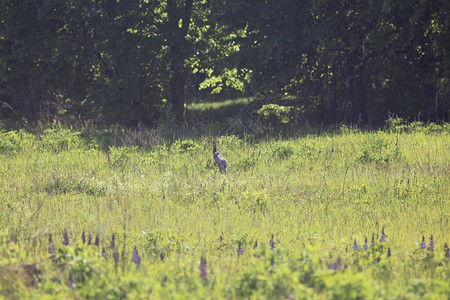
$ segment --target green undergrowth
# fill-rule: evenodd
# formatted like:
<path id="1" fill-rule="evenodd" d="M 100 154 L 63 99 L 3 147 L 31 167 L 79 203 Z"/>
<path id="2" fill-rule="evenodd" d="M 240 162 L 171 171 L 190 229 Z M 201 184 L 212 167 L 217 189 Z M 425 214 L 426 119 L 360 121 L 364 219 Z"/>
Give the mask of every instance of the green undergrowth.
<path id="1" fill-rule="evenodd" d="M 444 247 L 449 243 L 450 147 L 449 125 L 419 125 L 398 128 L 401 124 L 391 124 L 386 130 L 365 132 L 343 126 L 338 132 L 282 139 L 266 138 L 257 140 L 241 139 L 234 136 L 222 136 L 217 143 L 218 149 L 228 161 L 228 174 L 221 173 L 214 163 L 211 137 L 193 137 L 169 141 L 153 132 L 137 133 L 133 136 L 114 135 L 109 131 L 82 132 L 60 128 L 46 129 L 39 136 L 23 131 L 0 132 L 0 297 L 17 298 L 172 299 L 248 299 L 448 299 L 450 294 L 450 266 Z M 424 235 L 427 249 L 419 249 Z M 63 242 L 67 232 L 68 246 Z M 364 251 L 365 237 L 369 247 Z"/>

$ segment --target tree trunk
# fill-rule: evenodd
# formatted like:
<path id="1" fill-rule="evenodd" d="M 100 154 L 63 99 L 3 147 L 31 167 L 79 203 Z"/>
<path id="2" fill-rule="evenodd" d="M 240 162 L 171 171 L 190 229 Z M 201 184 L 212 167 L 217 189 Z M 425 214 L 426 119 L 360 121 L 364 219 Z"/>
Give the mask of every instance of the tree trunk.
<path id="1" fill-rule="evenodd" d="M 432 122 L 436 122 L 438 118 L 437 115 L 438 109 L 436 93 L 436 89 L 434 85 L 432 84 L 426 84 L 424 88 L 424 91 L 427 104 L 428 121 Z"/>
<path id="2" fill-rule="evenodd" d="M 30 122 L 33 123 L 39 120 L 40 118 L 39 104 L 37 100 L 33 99 L 30 92 L 28 78 L 26 76 L 22 82 L 22 87 L 20 93 L 23 103 L 23 111 L 25 119 Z"/>
<path id="3" fill-rule="evenodd" d="M 351 121 L 355 123 L 360 122 L 367 122 L 367 101 L 365 89 L 363 81 L 363 64 L 360 60 L 357 51 L 354 51 L 349 54 L 347 58 L 347 62 L 348 78 L 347 78 L 349 90 L 349 97 L 351 101 L 351 106 L 350 117 Z"/>
<path id="4" fill-rule="evenodd" d="M 187 71 L 184 65 L 185 60 L 189 55 L 189 45 L 186 39 L 186 37 L 189 27 L 193 4 L 193 0 L 185 0 L 184 4 L 181 8 L 177 6 L 176 0 L 168 0 L 167 3 L 168 23 L 169 27 L 168 38 L 170 61 L 170 71 L 171 75 L 168 87 L 169 102 L 172 106 L 172 113 L 175 115 L 177 122 L 182 123 L 185 119 L 185 107 L 186 99 L 185 88 L 187 80 Z M 181 20 L 181 28 L 179 25 Z"/>
<path id="5" fill-rule="evenodd" d="M 182 123 L 185 119 L 185 101 L 186 103 L 185 94 L 185 87 L 187 79 L 186 73 L 185 73 L 182 67 L 172 70 L 172 75 L 169 84 L 169 99 L 172 106 L 172 111 L 175 116 L 178 123 Z"/>

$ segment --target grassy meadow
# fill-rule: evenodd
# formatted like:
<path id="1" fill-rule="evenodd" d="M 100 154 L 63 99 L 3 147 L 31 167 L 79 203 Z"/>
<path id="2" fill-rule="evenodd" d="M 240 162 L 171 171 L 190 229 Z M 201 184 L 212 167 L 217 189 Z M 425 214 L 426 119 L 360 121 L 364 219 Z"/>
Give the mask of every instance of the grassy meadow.
<path id="1" fill-rule="evenodd" d="M 280 138 L 259 138 L 223 136 L 218 140 L 218 149 L 228 161 L 228 174 L 221 173 L 213 161 L 211 136 L 196 135 L 169 140 L 155 131 L 135 132 L 128 131 L 48 129 L 36 135 L 22 131 L 0 132 L 0 298 L 13 299 L 37 298 L 158 299 L 448 299 L 450 295 L 450 263 L 444 246 L 450 242 L 450 126 L 415 124 L 378 131 L 364 132 L 344 126 L 332 132 Z M 426 245 L 420 244 L 424 235 Z"/>

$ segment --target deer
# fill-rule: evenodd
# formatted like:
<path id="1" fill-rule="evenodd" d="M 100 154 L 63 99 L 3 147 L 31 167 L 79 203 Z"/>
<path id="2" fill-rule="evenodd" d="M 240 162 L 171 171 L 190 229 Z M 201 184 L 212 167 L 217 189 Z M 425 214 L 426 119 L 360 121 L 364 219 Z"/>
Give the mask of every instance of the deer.
<path id="1" fill-rule="evenodd" d="M 225 172 L 227 175 L 227 161 L 217 149 L 217 145 L 215 141 L 213 143 L 213 157 L 217 166 L 219 167 L 220 171 Z"/>

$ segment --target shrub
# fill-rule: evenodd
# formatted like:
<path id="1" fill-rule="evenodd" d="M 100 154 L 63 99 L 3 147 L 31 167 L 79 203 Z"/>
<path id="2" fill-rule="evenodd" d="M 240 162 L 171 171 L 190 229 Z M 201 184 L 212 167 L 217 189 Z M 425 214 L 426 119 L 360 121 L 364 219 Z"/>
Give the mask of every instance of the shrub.
<path id="1" fill-rule="evenodd" d="M 442 129 L 443 128 L 435 123 L 431 122 L 432 123 L 429 123 L 427 127 L 426 127 L 424 131 L 427 133 L 433 134 L 436 133 L 440 132 Z"/>
<path id="2" fill-rule="evenodd" d="M 127 166 L 130 162 L 137 149 L 137 147 L 136 146 L 130 147 L 125 146 L 121 147 L 110 146 L 109 149 L 109 159 L 112 166 L 119 167 L 123 168 Z"/>
<path id="3" fill-rule="evenodd" d="M 325 284 L 327 288 L 327 299 L 366 299 L 370 297 L 368 283 L 367 278 L 364 277 L 363 274 L 355 274 L 357 275 L 337 273 L 325 279 Z"/>
<path id="4" fill-rule="evenodd" d="M 292 106 L 284 106 L 276 104 L 268 104 L 262 106 L 258 111 L 258 115 L 265 120 L 279 122 L 285 124 L 289 123 L 290 121 L 294 119 L 299 110 L 299 109 Z"/>
<path id="5" fill-rule="evenodd" d="M 402 132 L 406 131 L 407 127 L 405 124 L 405 120 L 402 119 L 398 117 L 394 117 L 396 118 L 390 118 L 387 120 L 386 121 L 386 126 L 388 131 L 391 132 Z"/>
<path id="6" fill-rule="evenodd" d="M 173 151 L 177 153 L 188 153 L 194 151 L 200 147 L 199 144 L 194 141 L 190 139 L 186 139 L 188 140 L 178 140 L 173 144 L 171 148 L 172 150 Z"/>
<path id="7" fill-rule="evenodd" d="M 17 131 L 7 131 L 9 132 L 0 131 L 0 153 L 8 154 L 9 153 L 16 153 L 22 149 L 31 148 L 34 142 L 34 136 L 28 133 L 23 130 Z"/>
<path id="8" fill-rule="evenodd" d="M 400 149 L 397 143 L 389 142 L 384 139 L 380 134 L 372 134 L 366 136 L 361 150 L 357 158 L 360 162 L 366 163 L 371 162 L 387 162 L 396 160 L 400 158 L 401 154 Z"/>
<path id="9" fill-rule="evenodd" d="M 80 145 L 80 132 L 69 129 L 59 128 L 50 128 L 44 130 L 43 134 L 40 140 L 40 148 L 44 150 L 48 150 L 50 151 L 57 152 L 65 150 L 73 149 Z"/>
<path id="10" fill-rule="evenodd" d="M 154 258 L 163 259 L 173 253 L 179 253 L 177 254 L 185 253 L 189 248 L 188 244 L 184 240 L 184 239 L 176 235 L 170 231 L 154 230 L 154 231 L 147 233 L 147 237 L 146 248 L 147 252 Z"/>
<path id="11" fill-rule="evenodd" d="M 285 159 L 288 158 L 293 155 L 295 151 L 294 150 L 293 146 L 288 142 L 281 142 L 280 144 L 279 142 L 273 150 L 273 156 L 281 159 Z"/>

